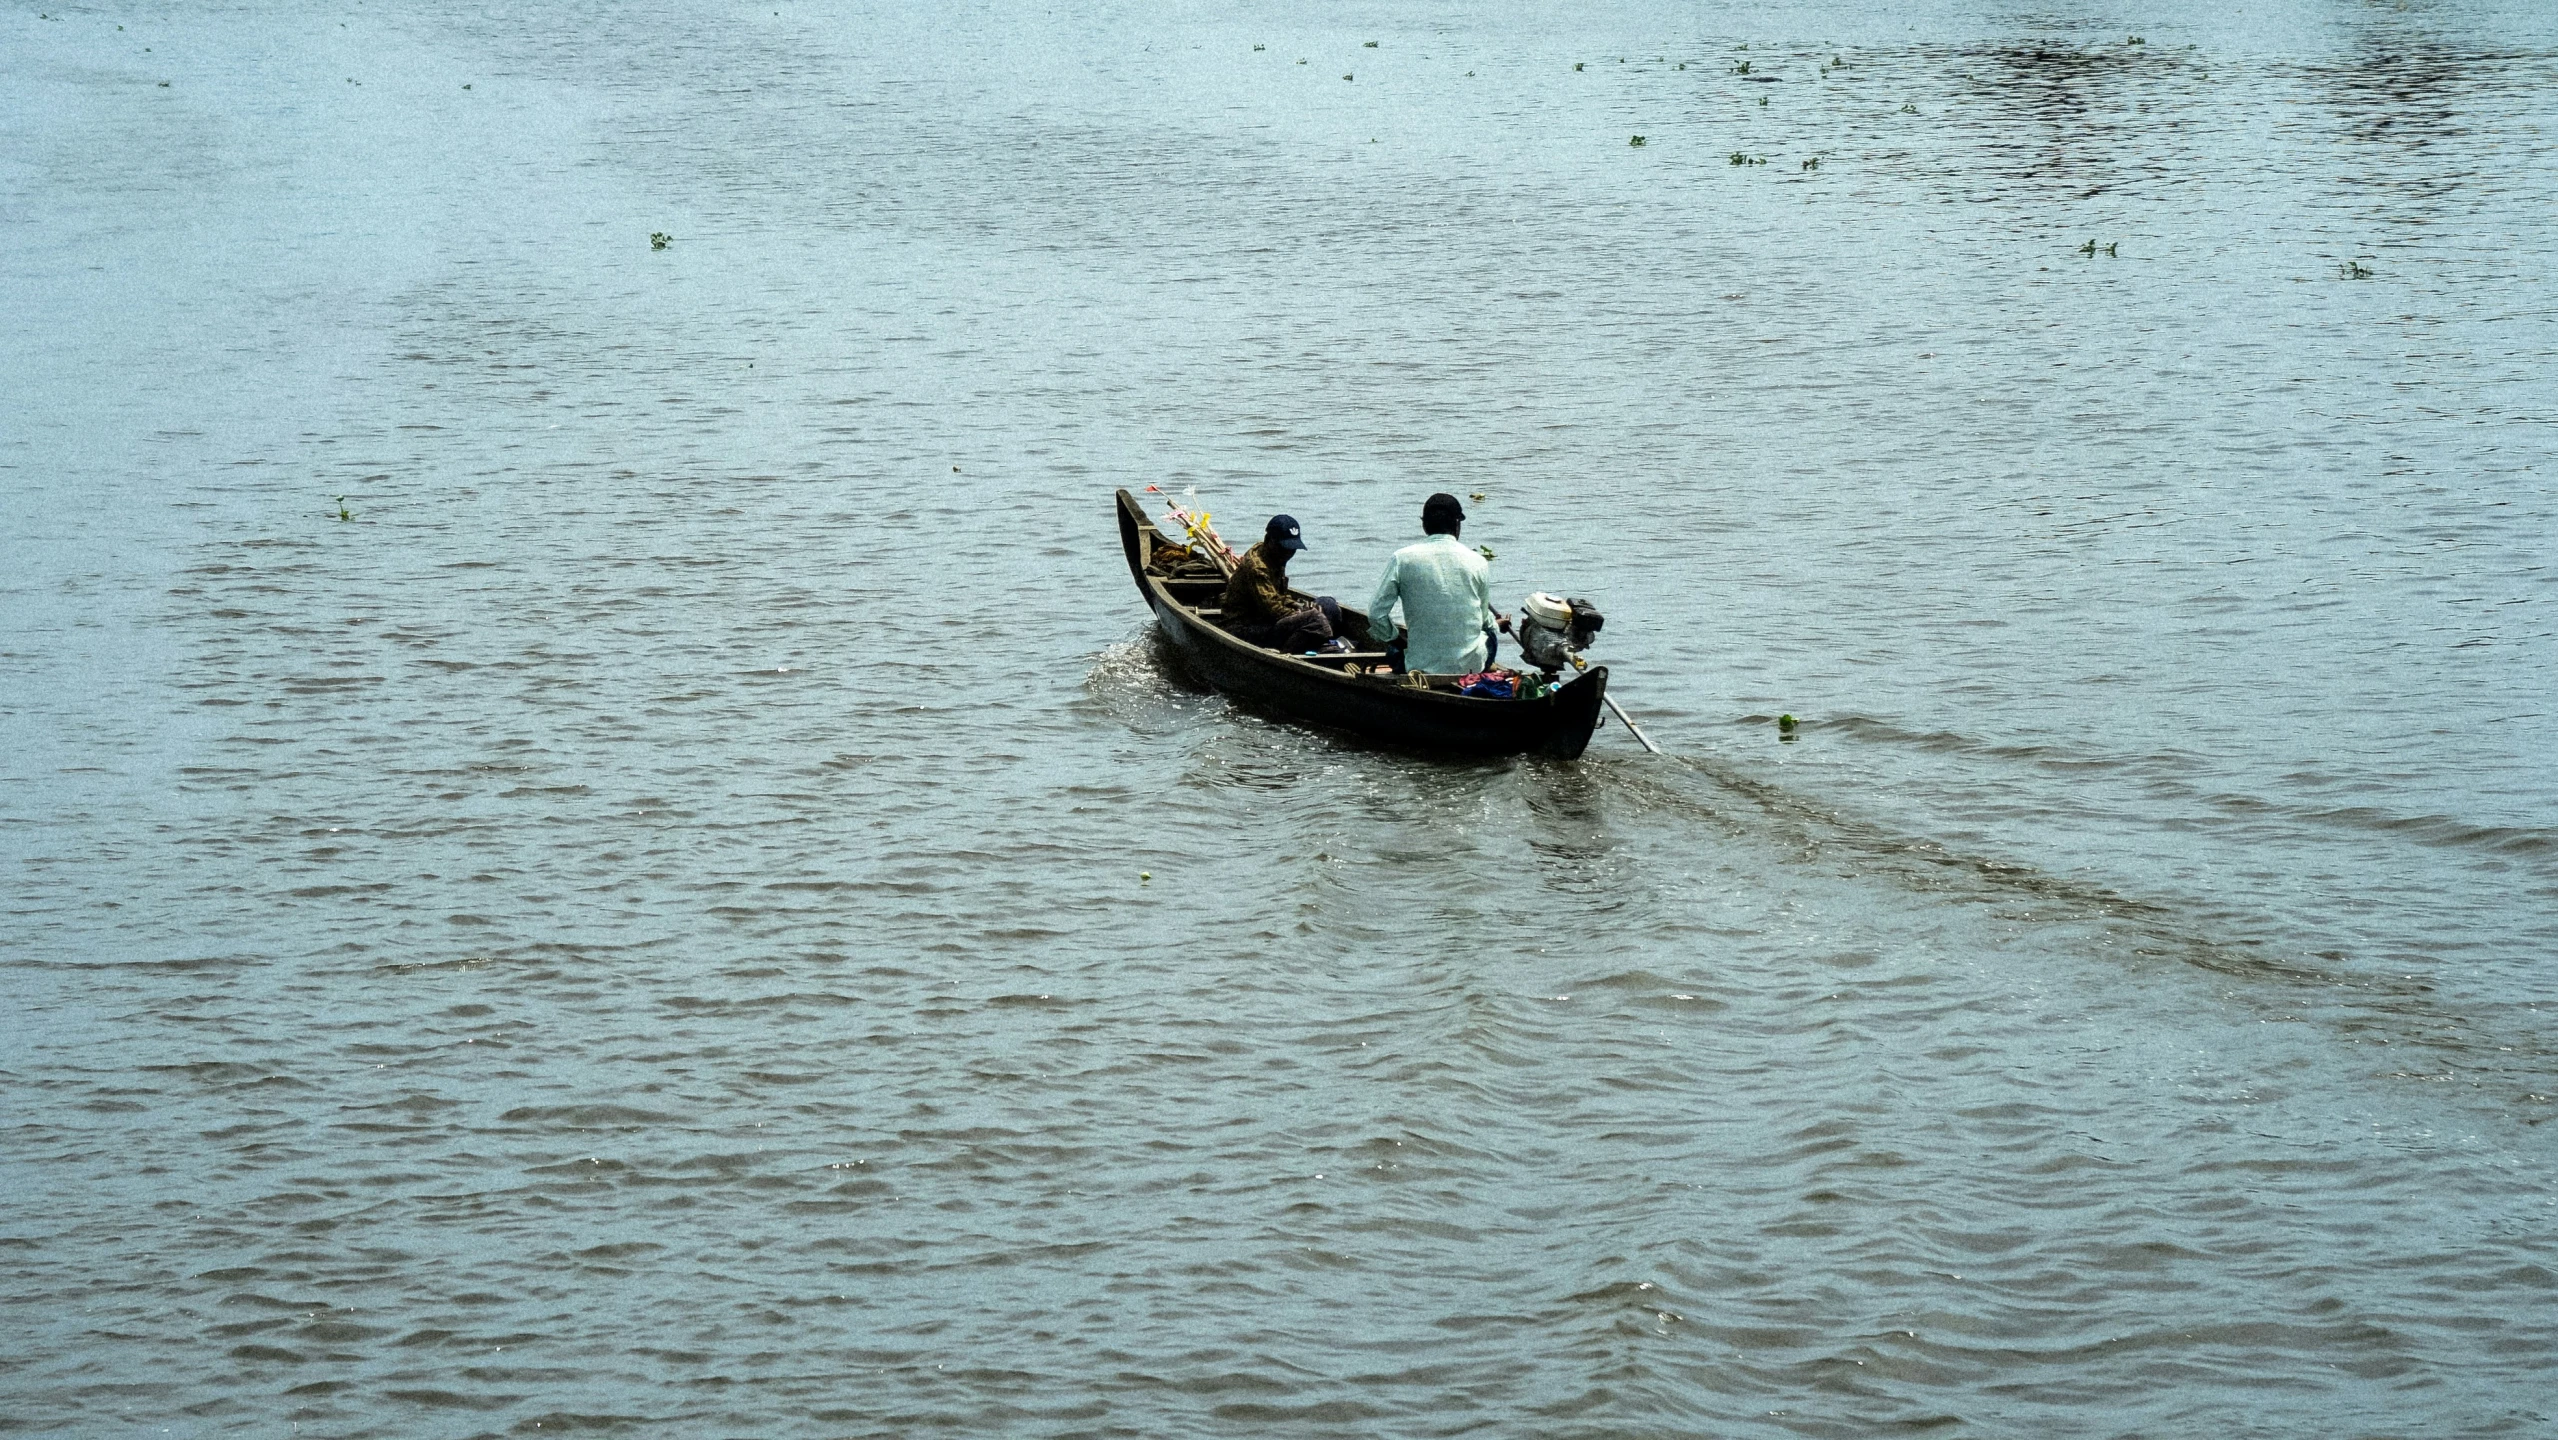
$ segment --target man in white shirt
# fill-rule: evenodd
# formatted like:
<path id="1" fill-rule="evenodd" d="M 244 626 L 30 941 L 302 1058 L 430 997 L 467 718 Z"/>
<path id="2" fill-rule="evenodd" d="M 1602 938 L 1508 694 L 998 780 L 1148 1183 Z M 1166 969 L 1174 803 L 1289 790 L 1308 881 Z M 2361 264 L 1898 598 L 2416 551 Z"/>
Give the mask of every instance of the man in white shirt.
<path id="1" fill-rule="evenodd" d="M 1393 608 L 1401 603 L 1407 633 L 1395 668 L 1432 674 L 1463 675 L 1487 669 L 1497 656 L 1496 622 L 1506 630 L 1508 622 L 1489 603 L 1489 565 L 1478 552 L 1458 540 L 1465 512 L 1453 494 L 1432 494 L 1423 506 L 1422 523 L 1426 539 L 1395 552 L 1368 607 L 1371 638 L 1382 642 L 1394 633 Z"/>

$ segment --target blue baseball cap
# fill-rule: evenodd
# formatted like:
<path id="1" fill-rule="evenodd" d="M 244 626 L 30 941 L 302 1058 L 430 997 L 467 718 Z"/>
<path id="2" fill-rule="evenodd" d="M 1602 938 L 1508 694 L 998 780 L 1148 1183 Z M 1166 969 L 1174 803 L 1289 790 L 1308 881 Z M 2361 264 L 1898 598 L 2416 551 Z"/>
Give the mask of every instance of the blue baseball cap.
<path id="1" fill-rule="evenodd" d="M 1270 518 L 1265 530 L 1265 539 L 1281 550 L 1289 552 L 1299 551 L 1305 549 L 1298 523 L 1292 516 L 1281 514 Z"/>

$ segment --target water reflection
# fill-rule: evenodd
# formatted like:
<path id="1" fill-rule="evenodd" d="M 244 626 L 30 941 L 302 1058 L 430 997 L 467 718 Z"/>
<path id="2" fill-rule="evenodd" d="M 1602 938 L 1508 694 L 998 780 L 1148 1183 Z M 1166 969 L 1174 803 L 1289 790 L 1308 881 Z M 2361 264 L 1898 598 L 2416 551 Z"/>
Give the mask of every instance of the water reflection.
<path id="1" fill-rule="evenodd" d="M 1998 161 L 2000 171 L 2045 192 L 2076 199 L 2090 199 L 2163 172 L 2161 141 L 2167 129 L 2162 82 L 2182 79 L 2182 59 L 2126 40 L 2084 45 L 2055 40 L 2027 40 L 1956 51 L 1968 101 L 1987 107 L 1998 123 L 1978 128 L 1975 142 Z"/>
<path id="2" fill-rule="evenodd" d="M 1606 815 L 1607 786 L 1593 768 L 1540 761 L 1522 766 L 1520 777 L 1526 786 L 1527 815 L 1526 837 L 1533 872 L 1540 889 L 1575 905 L 1585 915 L 1595 901 L 1604 909 L 1614 909 L 1633 878 L 1630 862 Z"/>
<path id="3" fill-rule="evenodd" d="M 2401 15 L 2379 18 L 2357 34 L 2352 52 L 2340 61 L 2306 67 L 2307 79 L 2342 122 L 2342 135 L 2353 147 L 2347 181 L 2378 198 L 2367 218 L 2389 226 L 2412 227 L 2434 223 L 2439 202 L 2482 176 L 2482 158 L 2463 112 L 2499 91 L 2521 91 L 2529 79 L 2515 72 L 2522 55 L 2462 48 Z"/>

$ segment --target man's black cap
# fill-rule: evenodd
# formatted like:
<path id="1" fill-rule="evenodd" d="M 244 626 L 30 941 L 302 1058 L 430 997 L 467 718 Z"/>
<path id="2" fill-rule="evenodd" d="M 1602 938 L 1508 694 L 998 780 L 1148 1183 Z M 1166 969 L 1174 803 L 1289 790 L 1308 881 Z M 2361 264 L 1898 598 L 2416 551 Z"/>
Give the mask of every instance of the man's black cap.
<path id="1" fill-rule="evenodd" d="M 1462 522 L 1466 516 L 1459 501 L 1454 495 L 1442 492 L 1431 495 L 1424 503 L 1422 514 L 1425 531 L 1436 533 L 1434 527 L 1441 522 Z"/>
<path id="2" fill-rule="evenodd" d="M 1264 538 L 1281 551 L 1296 552 L 1305 548 L 1301 537 L 1298 522 L 1291 516 L 1281 514 L 1272 516 L 1266 527 Z"/>

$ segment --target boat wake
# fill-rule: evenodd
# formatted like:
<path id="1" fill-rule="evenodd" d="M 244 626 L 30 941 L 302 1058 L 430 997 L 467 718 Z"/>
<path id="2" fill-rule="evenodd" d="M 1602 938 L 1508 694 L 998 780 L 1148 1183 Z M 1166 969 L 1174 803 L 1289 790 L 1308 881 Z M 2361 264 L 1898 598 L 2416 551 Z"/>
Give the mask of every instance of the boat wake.
<path id="1" fill-rule="evenodd" d="M 1193 683 L 1171 659 L 1159 633 L 1150 625 L 1142 632 L 1113 643 L 1095 654 L 1073 708 L 1105 721 L 1151 734 L 1195 724 L 1224 711 L 1226 704 L 1213 693 Z"/>
<path id="2" fill-rule="evenodd" d="M 1943 903 L 1987 908 L 2015 923 L 2076 927 L 2101 937 L 2101 951 L 2121 957 L 2127 971 L 2164 962 L 2221 977 L 2220 997 L 2274 1021 L 2319 1023 L 2350 1044 L 2389 1048 L 2382 1073 L 2409 1079 L 2466 1081 L 2540 1112 L 2558 1096 L 2558 1047 L 2528 1027 L 2506 1024 L 2441 996 L 2423 975 L 2380 973 L 2334 963 L 2315 937 L 2291 944 L 2228 937 L 2207 904 L 2179 897 L 2145 895 L 1921 836 L 1818 802 L 1726 760 L 1671 754 L 1663 763 L 1606 766 L 1606 788 L 1643 809 L 1678 814 L 1785 855 L 1791 864 L 1824 866 Z"/>

